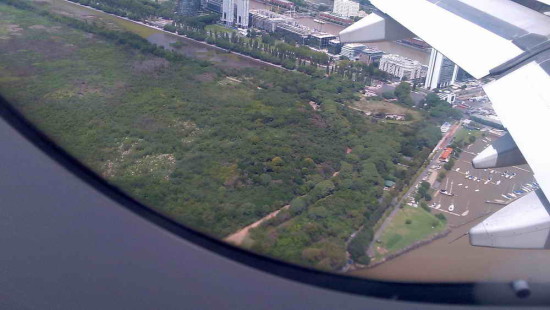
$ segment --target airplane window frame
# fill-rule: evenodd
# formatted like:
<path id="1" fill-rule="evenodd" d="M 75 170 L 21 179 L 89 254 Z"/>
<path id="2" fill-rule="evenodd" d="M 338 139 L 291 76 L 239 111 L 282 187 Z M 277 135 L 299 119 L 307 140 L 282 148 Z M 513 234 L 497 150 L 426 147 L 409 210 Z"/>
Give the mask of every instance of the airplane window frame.
<path id="1" fill-rule="evenodd" d="M 27 119 L 0 94 L 0 117 L 4 120 L 36 147 L 88 185 L 109 198 L 121 207 L 160 227 L 176 236 L 215 253 L 223 257 L 276 276 L 314 286 L 331 290 L 365 296 L 398 301 L 419 302 L 434 304 L 475 305 L 538 306 L 550 304 L 550 293 L 541 299 L 540 294 L 550 291 L 550 283 L 529 283 L 530 289 L 536 297 L 518 296 L 510 283 L 489 282 L 473 283 L 422 283 L 382 281 L 323 271 L 289 263 L 240 248 L 190 228 L 146 206 L 111 184 L 85 166 L 59 146 Z M 487 294 L 492 294 L 489 299 Z"/>

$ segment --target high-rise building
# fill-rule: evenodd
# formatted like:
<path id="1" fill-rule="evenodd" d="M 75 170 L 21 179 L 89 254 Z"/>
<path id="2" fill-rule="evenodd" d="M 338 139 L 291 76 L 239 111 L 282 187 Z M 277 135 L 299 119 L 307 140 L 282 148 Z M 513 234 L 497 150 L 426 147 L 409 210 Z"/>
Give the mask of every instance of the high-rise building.
<path id="1" fill-rule="evenodd" d="M 225 23 L 226 25 L 235 27 L 246 28 L 249 26 L 249 0 L 223 0 L 223 9 L 221 21 Z"/>
<path id="2" fill-rule="evenodd" d="M 444 87 L 451 85 L 455 83 L 459 67 L 446 57 L 438 51 L 436 49 L 432 48 L 425 84 L 425 89 L 432 89 Z"/>
<path id="3" fill-rule="evenodd" d="M 183 16 L 195 16 L 197 15 L 200 8 L 200 0 L 179 0 L 177 4 L 176 11 L 179 14 Z"/>
<path id="4" fill-rule="evenodd" d="M 222 8 L 223 6 L 223 0 L 202 0 L 202 3 L 203 9 L 215 12 L 221 14 L 223 10 Z"/>
<path id="5" fill-rule="evenodd" d="M 349 0 L 335 0 L 334 2 L 333 13 L 344 17 L 359 16 L 359 7 L 360 9 L 359 3 Z"/>
<path id="6" fill-rule="evenodd" d="M 459 67 L 458 70 L 456 78 L 456 82 L 462 82 L 466 81 L 470 79 L 475 79 L 463 69 Z"/>
<path id="7" fill-rule="evenodd" d="M 307 45 L 320 50 L 328 48 L 330 39 L 331 40 L 336 39 L 336 36 L 335 36 L 331 34 L 320 32 L 316 32 L 311 34 L 306 42 Z"/>

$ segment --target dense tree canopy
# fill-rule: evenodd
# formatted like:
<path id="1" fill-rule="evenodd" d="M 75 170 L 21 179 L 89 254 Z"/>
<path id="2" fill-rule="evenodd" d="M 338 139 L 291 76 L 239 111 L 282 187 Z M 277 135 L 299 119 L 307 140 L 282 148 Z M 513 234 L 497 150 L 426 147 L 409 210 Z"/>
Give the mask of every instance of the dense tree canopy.
<path id="1" fill-rule="evenodd" d="M 32 6 L 24 8 L 38 14 L 13 9 L 13 19 L 2 23 L 27 23 L 20 35 L 12 39 L 15 45 L 34 49 L 32 54 L 18 48 L 0 58 L 3 74 L 8 77 L 31 71 L 36 74 L 33 79 L 6 78 L 0 91 L 52 138 L 87 165 L 114 184 L 144 203 L 187 225 L 218 237 L 224 237 L 286 205 L 291 206 L 252 232 L 252 249 L 298 263 L 334 270 L 346 264 L 346 247 L 358 262 L 369 262 L 364 250 L 372 237 L 371 231 L 398 191 L 408 184 L 437 141 L 437 128 L 429 122 L 416 122 L 406 126 L 374 121 L 347 107 L 364 85 L 337 74 L 317 76 L 277 69 L 222 69 L 209 62 L 193 59 L 155 46 L 136 35 L 109 30 L 80 21 L 46 12 Z M 384 180 L 396 180 L 395 192 L 383 192 Z M 26 25 L 60 26 L 55 33 Z M 361 231 L 348 247 L 349 236 L 357 230 Z M 27 2 L 4 0 L 20 7 Z M 319 109 L 313 109 L 309 103 L 314 100 Z M 407 164 L 410 169 L 403 169 L 398 163 Z"/>

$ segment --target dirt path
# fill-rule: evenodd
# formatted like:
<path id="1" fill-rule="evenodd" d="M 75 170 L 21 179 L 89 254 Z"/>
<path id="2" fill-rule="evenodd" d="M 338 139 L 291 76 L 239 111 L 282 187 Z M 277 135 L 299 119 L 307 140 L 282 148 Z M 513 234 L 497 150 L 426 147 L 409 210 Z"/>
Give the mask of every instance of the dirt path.
<path id="1" fill-rule="evenodd" d="M 264 222 L 274 217 L 281 211 L 290 207 L 290 205 L 286 205 L 281 208 L 267 215 L 259 220 L 255 222 L 224 238 L 225 242 L 226 241 L 240 246 L 247 236 L 248 236 L 250 229 L 254 228 L 258 226 Z"/>

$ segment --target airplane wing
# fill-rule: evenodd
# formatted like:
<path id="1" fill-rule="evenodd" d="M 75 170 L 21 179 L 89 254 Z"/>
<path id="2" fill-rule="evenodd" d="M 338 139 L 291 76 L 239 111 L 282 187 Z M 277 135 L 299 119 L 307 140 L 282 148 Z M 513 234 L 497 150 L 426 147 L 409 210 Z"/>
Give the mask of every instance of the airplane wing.
<path id="1" fill-rule="evenodd" d="M 550 17 L 520 4 L 523 0 L 370 0 L 380 11 L 366 17 L 340 33 L 340 39 L 343 43 L 379 41 L 407 36 L 408 31 L 421 38 L 476 78 L 490 80 L 484 87 L 493 104 L 494 108 L 511 135 L 502 138 L 477 156 L 473 162 L 474 167 L 481 168 L 511 166 L 527 162 L 533 170 L 540 189 L 535 193 L 523 197 L 499 211 L 469 231 L 472 245 L 517 248 L 550 248 L 550 208 L 545 193 L 550 195 L 550 147 L 545 136 L 550 130 Z M 534 233 L 541 238 L 532 238 Z"/>

